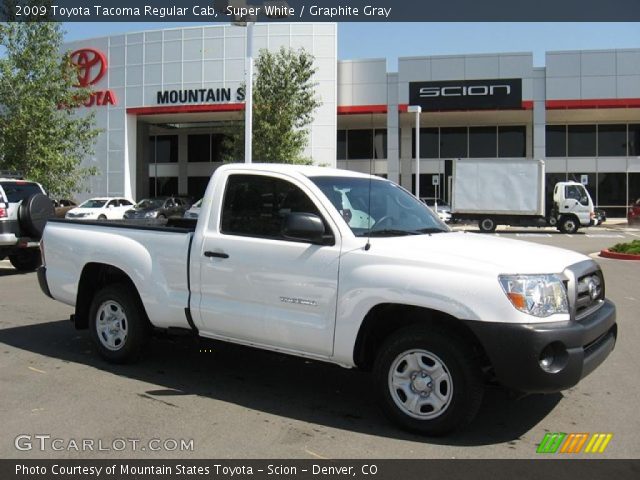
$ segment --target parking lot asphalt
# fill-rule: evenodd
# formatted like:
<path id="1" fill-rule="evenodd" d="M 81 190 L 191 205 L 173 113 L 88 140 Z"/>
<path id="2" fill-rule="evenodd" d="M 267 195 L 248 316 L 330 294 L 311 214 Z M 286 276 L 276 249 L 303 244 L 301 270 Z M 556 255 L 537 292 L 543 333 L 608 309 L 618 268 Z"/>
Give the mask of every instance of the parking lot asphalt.
<path id="1" fill-rule="evenodd" d="M 515 398 L 499 387 L 488 387 L 479 416 L 465 431 L 438 440 L 401 432 L 381 415 L 375 403 L 368 375 L 330 365 L 240 347 L 185 338 L 153 340 L 141 362 L 126 366 L 109 365 L 98 357 L 86 331 L 75 331 L 68 319 L 73 309 L 45 297 L 40 291 L 35 274 L 17 274 L 5 260 L 0 267 L 0 458 L 374 458 L 536 458 L 536 447 L 546 432 L 613 433 L 613 437 L 602 458 L 640 458 L 640 418 L 636 406 L 640 393 L 640 263 L 595 258 L 605 271 L 607 296 L 618 305 L 619 336 L 616 348 L 604 364 L 577 386 L 563 393 Z M 589 255 L 616 243 L 640 238 L 640 230 L 597 227 L 568 236 L 550 230 L 504 229 L 495 235 L 568 248 Z M 47 447 L 43 452 L 34 439 L 31 450 L 19 450 L 14 446 L 19 435 L 48 435 L 61 440 L 59 452 Z M 191 451 L 153 451 L 144 447 L 150 439 L 193 440 Z M 69 446 L 84 439 L 100 441 L 103 450 L 78 451 Z M 115 449 L 117 439 L 139 439 L 138 448 Z"/>

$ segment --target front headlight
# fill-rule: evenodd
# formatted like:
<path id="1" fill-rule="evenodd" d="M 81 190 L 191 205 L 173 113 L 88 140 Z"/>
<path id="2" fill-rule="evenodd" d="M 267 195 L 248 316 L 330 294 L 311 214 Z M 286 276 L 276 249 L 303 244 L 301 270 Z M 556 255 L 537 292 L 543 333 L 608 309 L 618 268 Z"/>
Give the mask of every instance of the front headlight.
<path id="1" fill-rule="evenodd" d="M 156 211 L 151 211 L 144 214 L 145 219 L 146 218 L 155 218 L 157 216 L 158 212 Z"/>
<path id="2" fill-rule="evenodd" d="M 515 308 L 525 313 L 538 317 L 547 317 L 554 314 L 568 314 L 568 302 L 566 288 L 559 275 L 549 275 L 499 275 L 499 281 L 505 293 Z"/>

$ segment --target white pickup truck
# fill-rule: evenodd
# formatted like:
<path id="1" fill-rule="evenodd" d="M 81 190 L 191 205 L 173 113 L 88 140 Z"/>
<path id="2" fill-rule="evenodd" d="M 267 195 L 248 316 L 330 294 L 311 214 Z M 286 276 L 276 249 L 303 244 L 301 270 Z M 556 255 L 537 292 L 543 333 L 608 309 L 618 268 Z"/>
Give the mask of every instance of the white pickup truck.
<path id="1" fill-rule="evenodd" d="M 218 168 L 209 183 L 197 223 L 175 219 L 178 225 L 144 226 L 104 222 L 48 221 L 41 244 L 44 264 L 37 273 L 43 293 L 76 308 L 72 320 L 77 328 L 88 328 L 100 354 L 110 362 L 125 362 L 137 359 L 151 331 L 185 329 L 202 336 L 373 371 L 377 393 L 384 411 L 402 427 L 432 435 L 443 435 L 471 421 L 480 406 L 485 380 L 492 379 L 520 392 L 550 392 L 568 389 L 594 370 L 614 348 L 617 331 L 614 305 L 605 298 L 605 282 L 599 266 L 589 258 L 570 251 L 513 240 L 452 231 L 429 209 L 404 189 L 387 180 L 346 171 L 316 167 L 230 164 Z"/>

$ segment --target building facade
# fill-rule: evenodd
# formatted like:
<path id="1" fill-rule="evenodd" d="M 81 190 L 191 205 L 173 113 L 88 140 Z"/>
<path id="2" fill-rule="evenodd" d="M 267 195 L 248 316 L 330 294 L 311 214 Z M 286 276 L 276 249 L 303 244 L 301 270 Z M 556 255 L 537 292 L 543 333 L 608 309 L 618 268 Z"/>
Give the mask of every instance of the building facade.
<path id="1" fill-rule="evenodd" d="M 547 52 L 544 67 L 534 67 L 532 53 L 508 53 L 398 58 L 398 72 L 388 72 L 386 58 L 337 61 L 337 25 L 321 24 L 262 24 L 255 26 L 254 55 L 260 49 L 303 48 L 316 57 L 316 92 L 323 105 L 316 111 L 305 154 L 319 164 L 384 175 L 410 189 L 415 188 L 415 113 L 409 113 L 409 105 L 420 105 L 420 195 L 449 198 L 453 159 L 464 157 L 481 158 L 520 157 L 545 160 L 548 185 L 568 178 L 584 183 L 598 206 L 605 208 L 610 216 L 624 216 L 626 206 L 640 197 L 640 49 Z M 144 32 L 73 42 L 64 46 L 81 67 L 79 81 L 90 85 L 98 92 L 85 108 L 96 112 L 98 127 L 103 130 L 96 145 L 96 154 L 86 162 L 102 172 L 91 180 L 91 194 L 128 196 L 134 199 L 161 193 L 177 193 L 201 196 L 211 173 L 222 163 L 226 129 L 243 123 L 246 28 L 215 25 Z"/>

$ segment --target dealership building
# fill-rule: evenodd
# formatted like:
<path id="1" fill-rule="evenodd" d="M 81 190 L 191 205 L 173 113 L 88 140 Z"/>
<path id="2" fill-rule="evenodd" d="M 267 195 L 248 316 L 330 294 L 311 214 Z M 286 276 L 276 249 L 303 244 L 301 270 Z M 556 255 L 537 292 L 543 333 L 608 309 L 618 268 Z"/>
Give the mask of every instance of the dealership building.
<path id="1" fill-rule="evenodd" d="M 315 90 L 322 103 L 315 113 L 305 154 L 317 164 L 375 173 L 414 189 L 416 116 L 420 126 L 420 196 L 449 198 L 454 158 L 525 158 L 545 160 L 547 185 L 569 178 L 584 183 L 598 206 L 606 209 L 609 216 L 625 216 L 625 206 L 640 197 L 640 49 L 547 52 L 544 67 L 534 67 L 532 53 L 505 53 L 444 56 L 399 57 L 397 72 L 388 72 L 386 58 L 337 61 L 337 25 L 329 23 L 256 24 L 254 31 L 254 54 L 261 49 L 302 48 L 315 57 Z M 244 81 L 247 28 L 225 24 L 151 31 L 76 41 L 63 45 L 79 68 L 79 84 L 91 86 L 96 92 L 82 109 L 95 112 L 100 132 L 93 157 L 84 162 L 101 172 L 90 180 L 90 195 L 126 196 L 135 199 L 158 194 L 184 194 L 201 197 L 211 173 L 221 164 L 229 128 L 242 128 L 244 116 Z M 421 105 L 421 114 L 411 113 L 411 105 Z"/>

